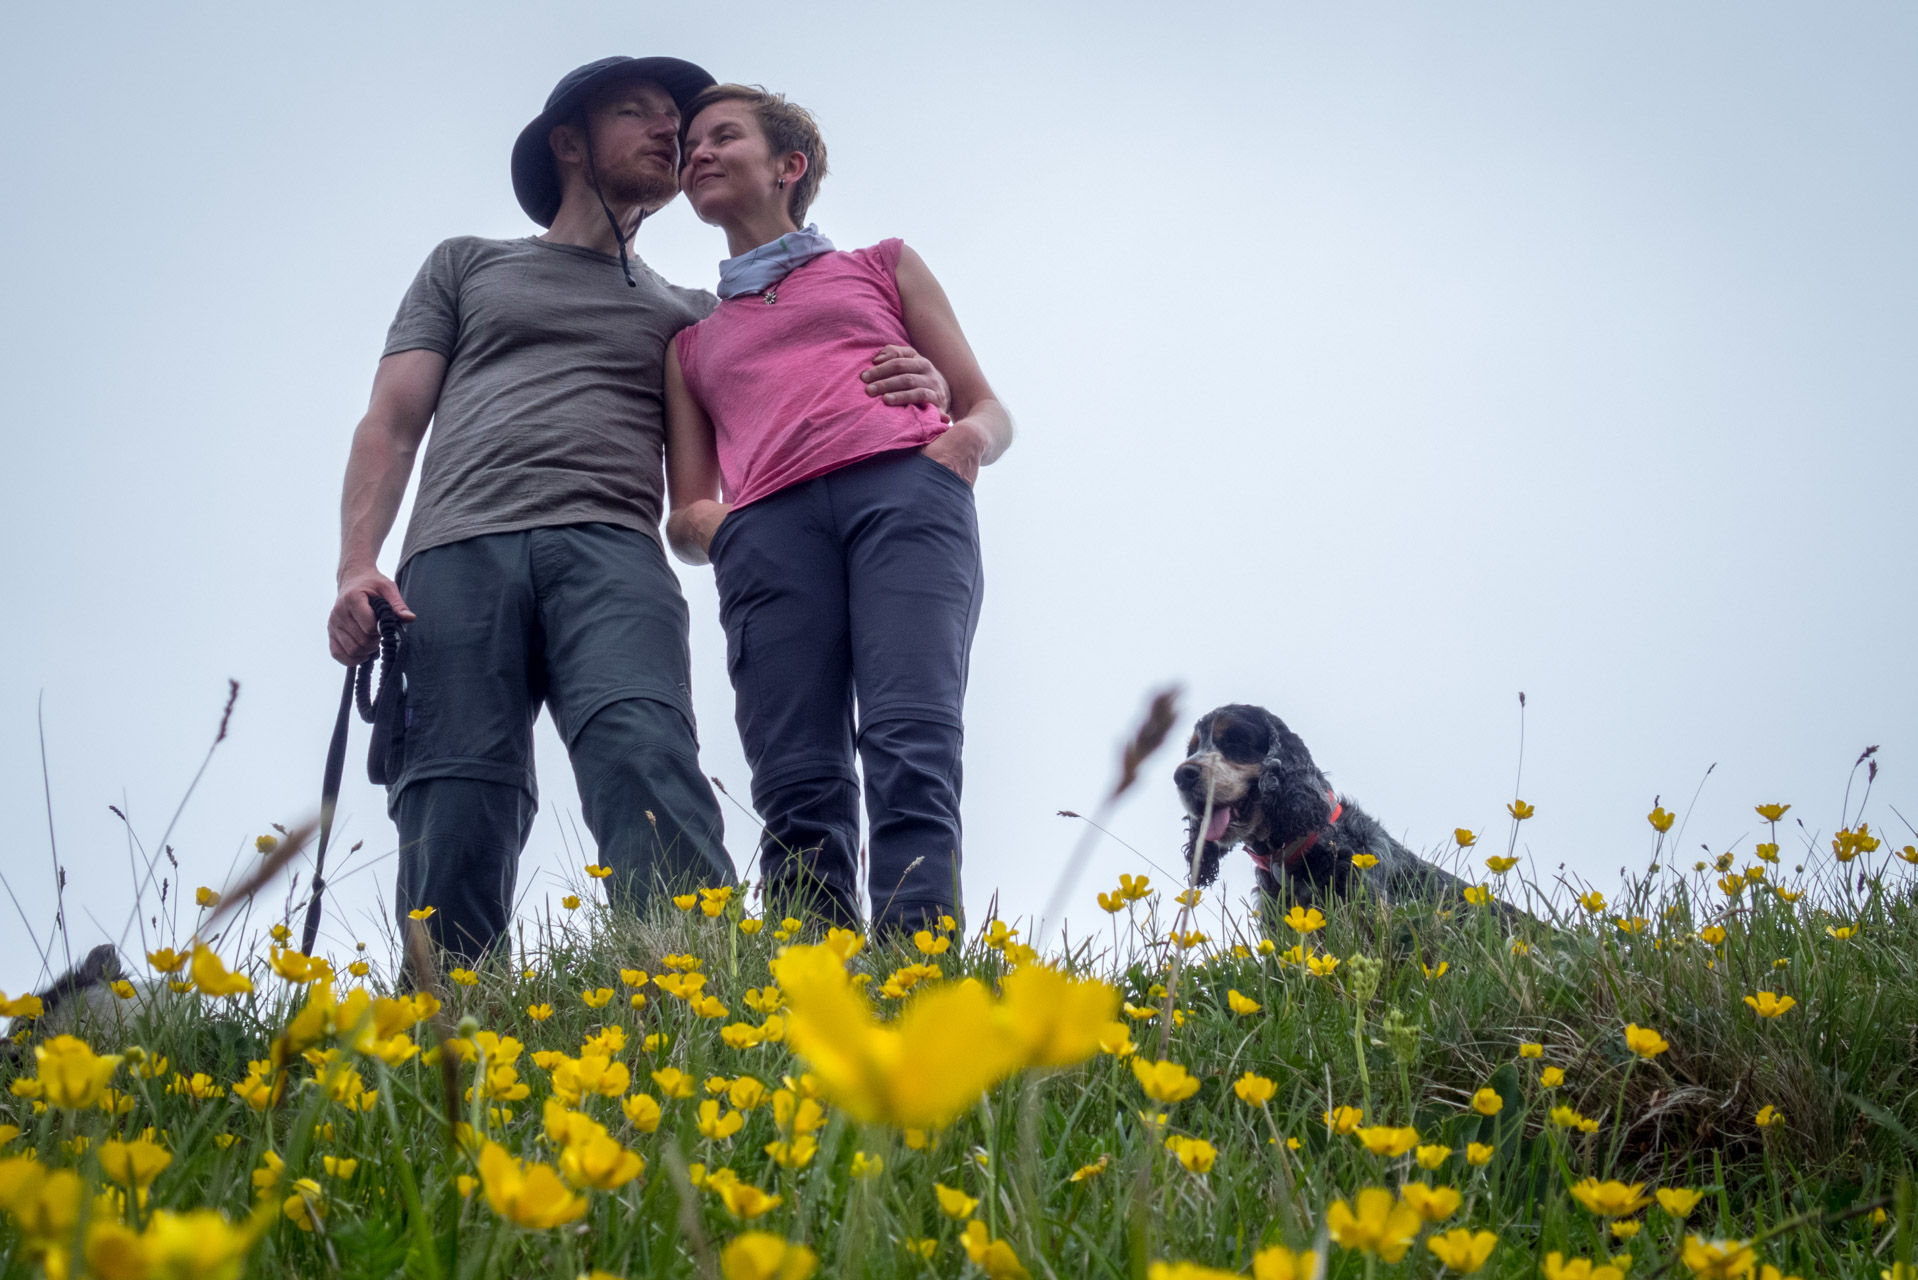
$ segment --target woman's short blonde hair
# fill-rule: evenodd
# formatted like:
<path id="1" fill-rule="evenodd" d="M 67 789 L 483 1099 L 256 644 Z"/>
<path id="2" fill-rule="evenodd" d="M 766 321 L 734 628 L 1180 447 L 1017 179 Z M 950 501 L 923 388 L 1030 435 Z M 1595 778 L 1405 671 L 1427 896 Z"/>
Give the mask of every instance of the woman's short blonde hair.
<path id="1" fill-rule="evenodd" d="M 682 115 L 681 138 L 683 155 L 686 132 L 699 113 L 715 103 L 730 101 L 744 102 L 752 109 L 775 158 L 797 151 L 806 159 L 806 170 L 788 192 L 788 207 L 794 223 L 804 225 L 805 216 L 827 172 L 827 149 L 816 119 L 808 110 L 788 100 L 783 94 L 771 93 L 762 87 L 727 83 L 707 87 L 687 103 Z"/>

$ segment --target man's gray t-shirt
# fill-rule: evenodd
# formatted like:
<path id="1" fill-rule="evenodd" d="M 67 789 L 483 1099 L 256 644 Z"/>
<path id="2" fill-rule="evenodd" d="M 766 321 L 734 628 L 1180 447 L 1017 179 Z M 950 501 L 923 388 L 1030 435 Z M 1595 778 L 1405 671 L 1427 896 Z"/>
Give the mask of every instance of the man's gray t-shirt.
<path id="1" fill-rule="evenodd" d="M 658 540 L 663 493 L 664 351 L 673 333 L 703 318 L 717 305 L 711 293 L 672 286 L 633 258 L 637 288 L 627 286 L 615 257 L 535 239 L 495 240 L 461 236 L 441 243 L 429 256 L 405 296 L 389 331 L 383 355 L 418 349 L 434 350 L 448 360 L 400 562 L 431 547 L 487 534 L 597 521 L 640 531 Z"/>

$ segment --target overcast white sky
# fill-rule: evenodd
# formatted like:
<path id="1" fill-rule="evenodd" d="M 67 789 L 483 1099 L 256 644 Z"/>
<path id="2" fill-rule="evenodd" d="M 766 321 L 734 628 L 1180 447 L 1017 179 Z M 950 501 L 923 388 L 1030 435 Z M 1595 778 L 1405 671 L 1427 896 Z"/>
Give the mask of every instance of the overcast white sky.
<path id="1" fill-rule="evenodd" d="M 547 4 L 25 7 L 0 51 L 0 416 L 6 443 L 0 521 L 11 623 L 0 638 L 0 865 L 44 942 L 53 902 L 34 713 L 43 692 L 53 808 L 77 948 L 119 933 L 130 903 L 125 836 L 106 805 L 126 803 L 143 840 L 157 838 L 211 736 L 229 675 L 244 685 L 232 731 L 174 836 L 186 884 L 218 883 L 252 835 L 312 812 L 340 677 L 322 638 L 333 587 L 340 471 L 391 313 L 422 257 L 444 236 L 528 234 L 506 177 L 509 145 L 563 71 L 606 53 L 672 53 L 787 92 L 820 115 L 833 161 L 815 216 L 842 246 L 904 236 L 938 272 L 1022 435 L 978 487 L 989 579 L 968 711 L 966 895 L 976 920 L 996 890 L 1008 915 L 1038 910 L 1078 832 L 1054 811 L 1093 807 L 1148 688 L 1182 681 L 1187 718 L 1226 700 L 1265 703 L 1296 727 L 1340 786 L 1418 848 L 1463 825 L 1500 831 L 1517 761 L 1517 691 L 1529 694 L 1526 845 L 1607 887 L 1648 853 L 1652 799 L 1686 801 L 1715 761 L 1685 844 L 1750 845 L 1755 801 L 1783 800 L 1829 831 L 1853 757 L 1876 742 L 1886 769 L 1871 815 L 1908 840 L 1885 801 L 1918 819 L 1913 516 L 1918 378 L 1918 11 L 1899 4 L 841 5 Z M 708 570 L 686 567 L 706 768 L 746 795 Z M 578 798 L 556 739 L 541 721 L 542 810 L 520 878 L 537 902 L 567 867 Z M 723 241 L 678 203 L 644 228 L 639 253 L 677 283 L 710 286 Z M 1182 833 L 1164 756 L 1116 820 L 1120 836 L 1169 867 Z M 395 842 L 356 727 L 341 840 L 387 855 Z M 391 892 L 392 858 L 340 883 L 329 939 L 373 937 L 374 889 Z M 10 904 L 0 903 L 0 989 L 29 987 L 39 963 Z M 1092 894 L 1140 859 L 1107 842 L 1072 899 L 1075 924 L 1095 924 Z"/>

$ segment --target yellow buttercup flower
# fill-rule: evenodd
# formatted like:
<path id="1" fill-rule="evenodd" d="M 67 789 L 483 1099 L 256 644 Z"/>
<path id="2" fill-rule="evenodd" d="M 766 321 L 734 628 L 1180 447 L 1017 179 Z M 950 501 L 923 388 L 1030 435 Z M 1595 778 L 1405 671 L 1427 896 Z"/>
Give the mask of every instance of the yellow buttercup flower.
<path id="1" fill-rule="evenodd" d="M 978 1205 L 978 1199 L 968 1195 L 961 1189 L 935 1183 L 936 1198 L 942 1213 L 951 1218 L 961 1220 L 971 1217 Z"/>
<path id="2" fill-rule="evenodd" d="M 1635 1054 L 1642 1058 L 1649 1060 L 1667 1051 L 1671 1046 L 1659 1033 L 1652 1029 L 1639 1027 L 1635 1024 L 1627 1024 L 1624 1034 L 1626 1045 Z"/>
<path id="3" fill-rule="evenodd" d="M 535 1229 L 550 1229 L 579 1219 L 587 1210 L 585 1197 L 567 1187 L 553 1167 L 542 1163 L 528 1164 L 517 1159 L 496 1142 L 486 1141 L 481 1150 L 479 1161 L 481 1184 L 494 1213 L 520 1226 Z"/>
<path id="4" fill-rule="evenodd" d="M 1109 913 L 1116 914 L 1125 909 L 1128 901 L 1120 894 L 1109 894 L 1102 891 L 1097 894 L 1097 900 L 1100 907 Z"/>
<path id="5" fill-rule="evenodd" d="M 1659 1188 L 1655 1194 L 1655 1198 L 1660 1207 L 1669 1214 L 1681 1219 L 1689 1216 L 1704 1197 L 1702 1192 L 1686 1188 Z"/>
<path id="6" fill-rule="evenodd" d="M 817 1254 L 805 1245 L 789 1241 L 775 1234 L 755 1231 L 743 1234 L 725 1246 L 720 1255 L 720 1267 L 724 1280 L 807 1280 L 817 1268 Z"/>
<path id="7" fill-rule="evenodd" d="M 229 972 L 214 952 L 207 946 L 196 944 L 193 949 L 190 970 L 193 985 L 204 994 L 212 996 L 233 996 L 250 992 L 254 989 L 251 980 L 242 975 Z"/>
<path id="8" fill-rule="evenodd" d="M 1449 1187 L 1433 1187 L 1423 1182 L 1408 1182 L 1401 1189 L 1400 1195 L 1403 1201 L 1417 1212 L 1424 1221 L 1436 1223 L 1455 1214 L 1462 1203 L 1462 1195 L 1457 1189 Z"/>
<path id="9" fill-rule="evenodd" d="M 1555 1066 L 1547 1066 L 1540 1071 L 1539 1083 L 1546 1088 L 1556 1088 L 1563 1084 L 1565 1077 L 1565 1073 L 1562 1068 Z"/>
<path id="10" fill-rule="evenodd" d="M 1769 823 L 1777 823 L 1792 806 L 1788 804 L 1767 803 L 1756 806 L 1756 813 L 1763 819 Z"/>
<path id="11" fill-rule="evenodd" d="M 1840 941 L 1848 940 L 1857 935 L 1860 930 L 1858 926 L 1847 925 L 1845 926 L 1828 926 L 1826 932 L 1833 938 Z"/>
<path id="12" fill-rule="evenodd" d="M 217 905 L 221 899 L 221 895 L 207 886 L 200 886 L 195 891 L 195 902 L 201 909 L 209 909 Z"/>
<path id="13" fill-rule="evenodd" d="M 1609 1230 L 1614 1237 L 1620 1240 L 1629 1240 L 1637 1236 L 1642 1229 L 1643 1225 L 1642 1219 L 1633 1218 L 1610 1222 Z"/>
<path id="14" fill-rule="evenodd" d="M 1375 1126 L 1355 1129 L 1353 1134 L 1370 1153 L 1389 1158 L 1396 1158 L 1405 1154 L 1417 1145 L 1419 1135 L 1414 1127 Z"/>
<path id="15" fill-rule="evenodd" d="M 1642 916 L 1633 916 L 1629 917 L 1619 917 L 1614 920 L 1615 926 L 1622 932 L 1633 935 L 1642 934 L 1649 924 L 1649 920 Z"/>
<path id="16" fill-rule="evenodd" d="M 558 1158 L 559 1171 L 568 1183 L 583 1189 L 614 1190 L 628 1183 L 644 1170 L 644 1159 L 608 1134 L 603 1127 L 589 1121 L 584 1125 L 575 1125 Z"/>
<path id="17" fill-rule="evenodd" d="M 1643 1195 L 1644 1183 L 1625 1184 L 1616 1180 L 1599 1181 L 1595 1178 L 1587 1177 L 1572 1185 L 1570 1191 L 1573 1197 L 1590 1212 L 1607 1217 L 1621 1217 L 1631 1215 L 1652 1202 L 1652 1197 Z"/>
<path id="18" fill-rule="evenodd" d="M 1507 806 L 1508 813 L 1516 820 L 1523 821 L 1535 815 L 1536 807 L 1521 800 L 1516 799 Z"/>
<path id="19" fill-rule="evenodd" d="M 1206 1140 L 1175 1135 L 1166 1139 L 1165 1146 L 1187 1171 L 1199 1174 L 1209 1173 L 1217 1157 L 1216 1148 Z"/>
<path id="20" fill-rule="evenodd" d="M 426 907 L 413 909 L 408 912 L 409 918 L 416 921 L 424 921 L 432 917 L 436 912 L 436 907 L 428 906 Z"/>
<path id="21" fill-rule="evenodd" d="M 598 988 L 581 992 L 581 998 L 588 1008 L 601 1008 L 608 1004 L 615 993 L 612 988 Z"/>
<path id="22" fill-rule="evenodd" d="M 1455 841 L 1461 849 L 1473 847 L 1477 841 L 1476 835 L 1470 830 L 1461 827 L 1455 829 L 1453 835 Z"/>
<path id="23" fill-rule="evenodd" d="M 727 1110 L 722 1114 L 717 1100 L 707 1100 L 700 1103 L 698 1110 L 697 1129 L 703 1137 L 715 1140 L 728 1140 L 743 1126 L 744 1117 L 738 1110 Z"/>
<path id="24" fill-rule="evenodd" d="M 1149 1063 L 1135 1056 L 1131 1061 L 1132 1070 L 1146 1094 L 1155 1101 L 1164 1104 L 1176 1103 L 1194 1095 L 1200 1087 L 1200 1081 L 1189 1073 L 1184 1066 L 1168 1061 Z"/>
<path id="25" fill-rule="evenodd" d="M 1749 1244 L 1735 1240 L 1705 1240 L 1695 1236 L 1687 1236 L 1681 1256 L 1687 1268 L 1701 1280 L 1738 1280 L 1751 1274 L 1756 1265 L 1756 1254 Z"/>
<path id="26" fill-rule="evenodd" d="M 1240 1100 L 1251 1105 L 1262 1106 L 1270 1102 L 1276 1093 L 1276 1082 L 1268 1078 L 1260 1076 L 1248 1070 L 1233 1086 L 1235 1093 Z"/>
<path id="27" fill-rule="evenodd" d="M 1547 1254 L 1542 1270 L 1547 1280 L 1625 1280 L 1626 1272 L 1618 1266 L 1596 1264 L 1590 1259 L 1581 1257 L 1566 1259 L 1557 1250 Z"/>
<path id="28" fill-rule="evenodd" d="M 1170 1263 L 1161 1261 L 1151 1263 L 1147 1270 L 1147 1280 L 1241 1280 L 1240 1273 L 1189 1262 Z"/>
<path id="29" fill-rule="evenodd" d="M 1518 864 L 1518 859 L 1514 856 L 1508 856 L 1490 855 L 1484 861 L 1486 866 L 1495 874 L 1502 876 L 1510 872 Z"/>
<path id="30" fill-rule="evenodd" d="M 1600 891 L 1592 890 L 1578 896 L 1577 901 L 1588 913 L 1595 915 L 1603 913 L 1606 908 L 1606 899 Z"/>
<path id="31" fill-rule="evenodd" d="M 1329 955 L 1312 955 L 1305 958 L 1305 966 L 1309 972 L 1318 977 L 1329 977 L 1341 962 L 1338 957 Z"/>
<path id="32" fill-rule="evenodd" d="M 1761 1128 L 1768 1128 L 1784 1119 L 1783 1114 L 1777 1111 L 1773 1104 L 1765 1104 L 1754 1117 L 1754 1123 Z"/>
<path id="33" fill-rule="evenodd" d="M 1351 856 L 1351 862 L 1353 866 L 1363 870 L 1369 870 L 1377 865 L 1379 861 L 1378 856 L 1368 853 L 1358 853 Z"/>
<path id="34" fill-rule="evenodd" d="M 1489 1164 L 1495 1153 L 1494 1148 L 1489 1144 L 1473 1142 L 1468 1144 L 1467 1151 L 1467 1159 L 1469 1164 L 1480 1167 Z"/>
<path id="35" fill-rule="evenodd" d="M 1727 936 L 1726 930 L 1721 926 L 1713 925 L 1700 929 L 1697 934 L 1701 940 L 1712 946 L 1716 947 L 1723 944 Z"/>
<path id="36" fill-rule="evenodd" d="M 1647 816 L 1649 822 L 1660 835 L 1669 832 L 1675 821 L 1675 815 L 1665 810 L 1660 806 L 1656 806 Z"/>
<path id="37" fill-rule="evenodd" d="M 177 972 L 190 960 L 190 953 L 176 951 L 170 948 L 162 948 L 147 953 L 148 964 L 157 972 L 164 974 L 172 974 Z"/>
<path id="38" fill-rule="evenodd" d="M 1128 901 L 1138 901 L 1149 895 L 1151 891 L 1149 877 L 1121 874 L 1119 892 Z"/>
<path id="39" fill-rule="evenodd" d="M 1542 1057 L 1544 1047 L 1542 1042 L 1522 1042 L 1519 1046 L 1519 1058 L 1529 1058 L 1534 1059 Z"/>
<path id="40" fill-rule="evenodd" d="M 1495 1116 L 1503 1109 L 1504 1101 L 1501 1095 L 1494 1089 L 1488 1086 L 1476 1091 L 1472 1099 L 1472 1108 L 1478 1113 L 1485 1116 Z"/>
<path id="41" fill-rule="evenodd" d="M 38 1098 L 48 1106 L 71 1110 L 91 1108 L 100 1102 L 108 1083 L 123 1060 L 122 1055 L 98 1055 L 82 1039 L 69 1035 L 60 1035 L 34 1047 L 37 1069 Z"/>
<path id="42" fill-rule="evenodd" d="M 1378 1256 L 1389 1264 L 1399 1262 L 1422 1229 L 1423 1221 L 1417 1211 L 1382 1188 L 1366 1188 L 1355 1197 L 1356 1207 L 1343 1199 L 1335 1201 L 1326 1212 L 1325 1224 L 1332 1239 L 1344 1248 Z"/>
<path id="43" fill-rule="evenodd" d="M 1253 1258 L 1253 1280 L 1310 1280 L 1320 1274 L 1316 1252 L 1303 1250 L 1295 1253 L 1283 1246 L 1272 1246 L 1255 1252 Z"/>
<path id="44" fill-rule="evenodd" d="M 961 1237 L 961 1243 L 974 1264 L 984 1272 L 988 1280 L 1029 1280 L 1029 1274 L 1010 1245 L 1002 1239 L 992 1239 L 986 1224 L 975 1219 L 968 1223 Z"/>
<path id="45" fill-rule="evenodd" d="M 1493 1232 L 1481 1230 L 1475 1233 L 1464 1228 L 1456 1228 L 1448 1232 L 1431 1236 L 1426 1241 L 1427 1248 L 1445 1268 L 1463 1274 L 1471 1274 L 1482 1268 L 1499 1241 L 1499 1237 Z"/>
<path id="46" fill-rule="evenodd" d="M 671 900 L 674 907 L 681 911 L 690 911 L 698 904 L 699 898 L 697 892 L 673 896 Z"/>
<path id="47" fill-rule="evenodd" d="M 1350 1135 L 1362 1124 L 1364 1112 L 1361 1108 L 1341 1105 L 1323 1114 L 1324 1123 L 1330 1132 L 1340 1135 Z"/>
<path id="48" fill-rule="evenodd" d="M 849 1165 L 849 1174 L 856 1179 L 874 1178 L 884 1171 L 884 1161 L 882 1157 L 862 1151 L 855 1151 Z"/>
<path id="49" fill-rule="evenodd" d="M 1442 960 L 1435 968 L 1421 964 L 1421 968 L 1427 980 L 1433 980 L 1443 976 L 1449 969 L 1449 962 Z"/>
<path id="50" fill-rule="evenodd" d="M 1429 1144 L 1416 1147 L 1413 1154 L 1416 1162 L 1421 1168 L 1430 1171 L 1435 1171 L 1447 1161 L 1453 1153 L 1453 1148 L 1438 1144 Z"/>
<path id="51" fill-rule="evenodd" d="M 1303 935 L 1322 929 L 1326 923 L 1326 917 L 1316 908 L 1304 908 L 1295 904 L 1284 918 L 1283 922 L 1296 933 Z"/>
<path id="52" fill-rule="evenodd" d="M 1229 989 L 1227 995 L 1228 1005 L 1232 1013 L 1238 1016 L 1247 1016 L 1260 1012 L 1262 1007 L 1259 1003 L 1245 996 L 1235 989 Z"/>
<path id="53" fill-rule="evenodd" d="M 1082 1166 L 1071 1175 L 1068 1180 L 1074 1184 L 1102 1174 L 1110 1165 L 1110 1155 L 1102 1155 L 1098 1161 Z"/>
<path id="54" fill-rule="evenodd" d="M 605 879 L 611 875 L 612 870 L 609 866 L 589 863 L 584 865 L 583 869 L 588 876 L 595 879 Z"/>
<path id="55" fill-rule="evenodd" d="M 101 1144 L 98 1157 L 102 1171 L 111 1181 L 130 1188 L 142 1189 L 151 1185 L 154 1180 L 172 1161 L 172 1155 L 158 1144 L 143 1138 L 130 1141 L 109 1140 Z"/>
<path id="56" fill-rule="evenodd" d="M 1795 1006 L 1796 1002 L 1795 998 L 1789 995 L 1781 997 L 1771 991 L 1761 991 L 1754 995 L 1744 996 L 1744 1001 L 1760 1018 L 1773 1019 L 1778 1018 Z"/>

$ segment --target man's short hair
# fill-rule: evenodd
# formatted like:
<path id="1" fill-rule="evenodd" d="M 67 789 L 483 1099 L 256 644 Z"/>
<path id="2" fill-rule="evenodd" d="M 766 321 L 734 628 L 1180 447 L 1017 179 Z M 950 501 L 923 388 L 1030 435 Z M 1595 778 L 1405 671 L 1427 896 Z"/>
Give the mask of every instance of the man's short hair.
<path id="1" fill-rule="evenodd" d="M 760 86 L 725 83 L 707 87 L 687 103 L 683 112 L 681 130 L 682 156 L 686 132 L 694 118 L 707 107 L 725 101 L 743 102 L 752 109 L 775 158 L 798 151 L 808 162 L 804 174 L 790 186 L 787 206 L 794 222 L 801 225 L 827 171 L 827 149 L 816 119 L 808 110 L 790 101 L 782 94 L 772 93 Z"/>

